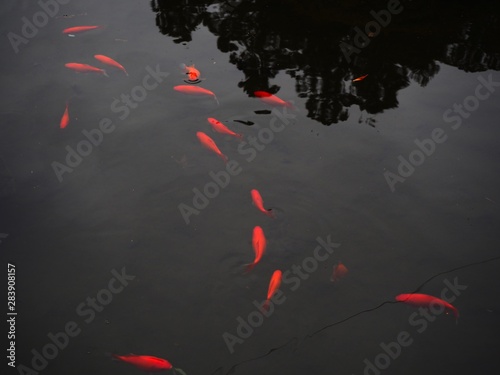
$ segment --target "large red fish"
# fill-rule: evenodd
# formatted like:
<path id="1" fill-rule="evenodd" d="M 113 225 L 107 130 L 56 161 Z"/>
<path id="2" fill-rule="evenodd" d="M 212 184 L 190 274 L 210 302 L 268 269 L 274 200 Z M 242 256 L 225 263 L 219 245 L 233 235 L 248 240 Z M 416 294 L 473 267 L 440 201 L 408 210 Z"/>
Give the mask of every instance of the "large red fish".
<path id="1" fill-rule="evenodd" d="M 282 277 L 282 271 L 280 270 L 275 270 L 270 280 L 270 281 L 268 289 L 267 298 L 263 306 L 263 309 L 266 310 L 269 308 L 271 298 L 272 298 L 279 288 L 281 283 Z"/>
<path id="2" fill-rule="evenodd" d="M 339 263 L 335 265 L 334 264 L 332 275 L 330 280 L 333 282 L 336 282 L 342 278 L 346 275 L 347 275 L 348 271 L 347 267 L 341 262 L 339 260 Z"/>
<path id="3" fill-rule="evenodd" d="M 263 204 L 263 200 L 258 190 L 252 188 L 251 193 L 252 201 L 255 206 L 257 209 L 265 214 L 270 217 L 273 218 L 275 217 L 273 213 L 269 208 L 269 210 L 265 209 Z"/>
<path id="4" fill-rule="evenodd" d="M 227 134 L 238 138 L 240 139 L 244 138 L 242 134 L 238 134 L 234 132 L 228 128 L 222 123 L 214 118 L 207 118 L 208 121 L 212 127 L 213 130 L 219 133 L 223 134 Z"/>
<path id="5" fill-rule="evenodd" d="M 206 96 L 211 96 L 216 100 L 217 104 L 219 104 L 218 100 L 215 94 L 211 91 L 207 89 L 203 88 L 199 86 L 185 85 L 176 85 L 178 86 L 174 86 L 174 90 L 178 91 L 179 92 L 191 95 Z"/>
<path id="6" fill-rule="evenodd" d="M 215 153 L 220 157 L 226 162 L 228 161 L 228 157 L 222 153 L 215 143 L 212 138 L 209 137 L 209 136 L 202 132 L 197 132 L 196 134 L 199 140 L 202 144 L 204 146 Z"/>
<path id="7" fill-rule="evenodd" d="M 128 74 L 125 68 L 119 63 L 113 59 L 104 55 L 94 55 L 94 58 L 105 64 L 110 66 L 115 67 L 121 70 L 128 76 Z"/>
<path id="8" fill-rule="evenodd" d="M 62 33 L 67 34 L 74 34 L 83 32 L 96 29 L 102 27 L 100 26 L 75 26 L 77 27 L 72 27 L 64 29 L 62 32 Z"/>
<path id="9" fill-rule="evenodd" d="M 419 307 L 429 307 L 433 304 L 443 305 L 442 306 L 452 312 L 458 320 L 459 314 L 458 310 L 454 306 L 447 302 L 439 298 L 430 295 L 417 293 L 410 293 L 408 294 L 400 294 L 395 297 L 396 301 L 402 302 L 408 304 Z"/>
<path id="10" fill-rule="evenodd" d="M 113 357 L 125 362 L 131 364 L 144 371 L 153 372 L 157 372 L 164 371 L 172 369 L 171 363 L 165 359 L 160 358 L 152 356 L 142 355 L 136 355 L 132 354 L 126 355 L 119 355 L 113 354 Z"/>
<path id="11" fill-rule="evenodd" d="M 82 73 L 99 73 L 104 75 L 104 76 L 108 77 L 108 76 L 104 69 L 101 69 L 87 64 L 75 63 L 66 63 L 65 66 L 66 67 L 75 71 Z"/>
<path id="12" fill-rule="evenodd" d="M 66 128 L 69 123 L 69 108 L 68 103 L 66 103 L 66 107 L 63 115 L 60 121 L 60 128 L 62 129 Z"/>
<path id="13" fill-rule="evenodd" d="M 263 229 L 259 226 L 255 226 L 253 230 L 252 243 L 253 249 L 255 254 L 254 261 L 246 266 L 245 272 L 251 271 L 255 266 L 262 258 L 265 252 L 267 243 L 264 233 Z"/>
<path id="14" fill-rule="evenodd" d="M 293 108 L 293 105 L 272 94 L 265 91 L 254 91 L 254 96 L 259 98 L 264 102 L 271 105 L 278 106 L 283 106 L 291 108 Z"/>

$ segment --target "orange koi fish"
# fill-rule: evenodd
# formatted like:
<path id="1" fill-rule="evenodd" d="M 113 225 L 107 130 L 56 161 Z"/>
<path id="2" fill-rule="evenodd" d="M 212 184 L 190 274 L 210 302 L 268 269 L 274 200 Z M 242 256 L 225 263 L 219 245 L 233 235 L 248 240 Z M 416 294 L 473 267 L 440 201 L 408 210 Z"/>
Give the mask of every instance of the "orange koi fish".
<path id="1" fill-rule="evenodd" d="M 123 66 L 113 59 L 104 55 L 94 55 L 94 58 L 98 60 L 104 64 L 115 67 L 121 70 L 128 76 L 128 74 L 127 72 Z"/>
<path id="2" fill-rule="evenodd" d="M 98 73 L 102 74 L 107 77 L 109 77 L 108 76 L 104 69 L 101 69 L 87 64 L 75 63 L 66 63 L 65 66 L 66 67 L 81 73 Z"/>
<path id="3" fill-rule="evenodd" d="M 112 354 L 114 358 L 118 359 L 124 362 L 131 364 L 144 371 L 153 372 L 158 372 L 172 369 L 172 364 L 165 359 L 160 358 L 152 356 L 142 355 L 136 355 L 132 354 L 126 355 L 120 355 Z"/>
<path id="4" fill-rule="evenodd" d="M 270 301 L 279 288 L 281 283 L 282 277 L 282 271 L 280 270 L 275 270 L 270 280 L 269 286 L 268 289 L 267 298 L 263 306 L 263 310 L 268 310 L 271 301 Z"/>
<path id="5" fill-rule="evenodd" d="M 176 85 L 178 86 L 174 86 L 174 90 L 187 94 L 194 95 L 208 96 L 212 96 L 216 100 L 217 104 L 219 104 L 218 100 L 215 94 L 211 91 L 207 89 L 198 86 L 184 85 Z"/>
<path id="6" fill-rule="evenodd" d="M 269 210 L 265 209 L 263 204 L 263 200 L 258 190 L 252 188 L 251 193 L 252 201 L 259 211 L 263 212 L 263 213 L 272 218 L 276 218 L 270 209 Z"/>
<path id="7" fill-rule="evenodd" d="M 209 137 L 209 136 L 202 132 L 197 132 L 196 134 L 199 140 L 202 144 L 204 146 L 215 153 L 220 157 L 227 163 L 228 159 L 228 157 L 222 153 L 215 143 L 212 138 Z"/>
<path id="8" fill-rule="evenodd" d="M 68 103 L 66 103 L 66 107 L 63 115 L 60 121 L 60 128 L 62 129 L 66 128 L 69 123 L 69 108 Z"/>
<path id="9" fill-rule="evenodd" d="M 454 306 L 447 302 L 439 298 L 429 295 L 417 293 L 410 293 L 408 294 L 400 294 L 395 297 L 396 301 L 403 302 L 409 304 L 413 306 L 422 307 L 429 307 L 433 304 L 437 304 L 442 305 L 446 309 L 452 312 L 458 320 L 459 314 L 458 310 Z"/>
<path id="10" fill-rule="evenodd" d="M 83 32 L 96 29 L 102 27 L 100 26 L 75 26 L 77 27 L 72 27 L 64 29 L 62 32 L 64 34 L 74 34 Z"/>
<path id="11" fill-rule="evenodd" d="M 195 68 L 194 64 L 190 66 L 185 65 L 187 64 L 182 64 L 182 66 L 185 72 L 188 77 L 188 81 L 193 82 L 197 82 L 201 80 L 199 79 L 201 74 L 200 71 Z"/>
<path id="12" fill-rule="evenodd" d="M 264 102 L 270 105 L 281 106 L 290 107 L 288 108 L 293 108 L 292 104 L 283 100 L 276 96 L 265 91 L 254 91 L 254 96 L 259 98 Z"/>
<path id="13" fill-rule="evenodd" d="M 265 252 L 267 242 L 263 230 L 260 226 L 255 226 L 253 230 L 252 244 L 255 255 L 254 261 L 251 263 L 246 265 L 245 272 L 251 271 L 255 266 L 262 258 Z"/>
<path id="14" fill-rule="evenodd" d="M 364 80 L 368 75 L 368 74 L 361 76 L 352 80 L 352 82 L 356 82 Z"/>
<path id="15" fill-rule="evenodd" d="M 335 282 L 347 275 L 348 271 L 348 270 L 345 265 L 341 262 L 339 260 L 339 263 L 333 266 L 333 272 L 330 280 L 333 282 Z"/>
<path id="16" fill-rule="evenodd" d="M 211 125 L 213 130 L 219 133 L 226 134 L 242 139 L 243 135 L 242 134 L 238 134 L 234 132 L 228 128 L 222 123 L 214 118 L 208 118 L 207 120 Z"/>

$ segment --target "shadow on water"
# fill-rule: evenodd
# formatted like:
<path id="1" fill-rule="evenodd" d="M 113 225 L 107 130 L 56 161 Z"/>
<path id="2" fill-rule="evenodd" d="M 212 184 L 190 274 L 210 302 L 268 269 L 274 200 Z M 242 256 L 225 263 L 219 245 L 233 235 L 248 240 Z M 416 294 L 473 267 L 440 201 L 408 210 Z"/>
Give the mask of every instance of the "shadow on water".
<path id="1" fill-rule="evenodd" d="M 306 99 L 307 116 L 327 126 L 348 120 L 350 107 L 355 106 L 368 114 L 362 121 L 374 127 L 374 119 L 369 116 L 398 106 L 397 92 L 409 85 L 411 80 L 425 87 L 439 71 L 439 62 L 470 72 L 500 69 L 500 52 L 497 40 L 500 31 L 498 25 L 499 3 L 492 1 L 469 2 L 461 1 L 450 4 L 444 1 L 433 2 L 431 8 L 426 1 L 402 1 L 393 14 L 387 12 L 387 1 L 314 1 L 280 0 L 230 1 L 215 3 L 188 0 L 151 0 L 151 6 L 156 15 L 156 24 L 162 33 L 173 38 L 176 43 L 189 42 L 192 38 L 191 34 L 202 24 L 217 37 L 217 47 L 221 51 L 229 54 L 229 61 L 245 74 L 245 79 L 237 85 L 251 97 L 254 91 L 261 90 L 277 93 L 280 87 L 269 82 L 282 71 L 295 79 L 297 96 Z M 374 12 L 382 17 L 378 28 L 374 23 Z M 367 74 L 367 79 L 355 83 L 351 80 Z M 382 13 L 389 14 L 385 27 Z"/>

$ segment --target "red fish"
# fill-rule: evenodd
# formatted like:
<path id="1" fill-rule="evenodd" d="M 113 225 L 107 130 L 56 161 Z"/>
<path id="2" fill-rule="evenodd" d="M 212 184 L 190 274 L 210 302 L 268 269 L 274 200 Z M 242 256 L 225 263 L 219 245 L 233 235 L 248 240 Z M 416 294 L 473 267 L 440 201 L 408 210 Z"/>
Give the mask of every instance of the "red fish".
<path id="1" fill-rule="evenodd" d="M 101 69 L 87 64 L 75 63 L 66 63 L 65 66 L 66 67 L 81 73 L 99 73 L 105 75 L 107 78 L 108 76 L 104 69 Z"/>
<path id="2" fill-rule="evenodd" d="M 352 82 L 356 82 L 364 80 L 368 75 L 368 74 L 361 76 L 352 80 Z"/>
<path id="3" fill-rule="evenodd" d="M 263 200 L 258 190 L 254 189 L 251 190 L 251 195 L 253 204 L 257 207 L 257 209 L 265 214 L 270 217 L 273 218 L 275 217 L 271 210 L 264 209 Z"/>
<path id="4" fill-rule="evenodd" d="M 339 260 L 339 263 L 333 266 L 333 272 L 330 280 L 333 282 L 335 282 L 347 275 L 348 271 L 348 270 L 345 265 L 341 262 Z"/>
<path id="5" fill-rule="evenodd" d="M 74 34 L 83 32 L 96 29 L 102 27 L 100 26 L 75 26 L 77 27 L 72 27 L 64 29 L 62 32 L 62 33 L 67 34 Z"/>
<path id="6" fill-rule="evenodd" d="M 68 103 L 66 103 L 66 107 L 63 115 L 60 121 L 60 128 L 62 129 L 66 128 L 69 123 L 69 108 Z"/>
<path id="7" fill-rule="evenodd" d="M 130 355 L 119 355 L 113 354 L 113 357 L 125 362 L 131 364 L 144 371 L 153 372 L 158 372 L 172 369 L 172 364 L 165 359 L 160 358 L 152 356 L 140 355 L 128 354 Z"/>
<path id="8" fill-rule="evenodd" d="M 267 242 L 263 230 L 260 226 L 255 226 L 253 230 L 252 244 L 255 255 L 254 261 L 246 266 L 245 272 L 251 271 L 255 266 L 262 258 L 265 252 Z"/>
<path id="9" fill-rule="evenodd" d="M 454 306 L 447 302 L 439 298 L 430 295 L 417 293 L 410 293 L 408 294 L 400 294 L 395 297 L 396 301 L 403 302 L 414 306 L 423 307 L 429 307 L 433 304 L 437 304 L 442 305 L 446 309 L 452 312 L 458 320 L 459 314 L 458 310 Z"/>
<path id="10" fill-rule="evenodd" d="M 209 136 L 202 132 L 197 132 L 196 134 L 199 140 L 202 144 L 204 146 L 215 153 L 220 157 L 226 162 L 228 161 L 228 157 L 222 153 L 215 143 L 212 138 L 209 137 Z"/>
<path id="11" fill-rule="evenodd" d="M 269 307 L 271 298 L 272 298 L 279 288 L 281 283 L 282 277 L 282 271 L 280 270 L 275 270 L 271 278 L 268 289 L 267 298 L 263 306 L 263 307 L 266 311 Z"/>
<path id="12" fill-rule="evenodd" d="M 104 55 L 94 55 L 94 58 L 98 60 L 104 64 L 115 67 L 121 70 L 128 76 L 128 74 L 124 67 L 119 63 L 113 59 Z"/>
<path id="13" fill-rule="evenodd" d="M 282 106 L 293 108 L 292 104 L 283 100 L 276 96 L 265 91 L 256 91 L 255 90 L 254 95 L 259 98 L 264 102 L 271 105 Z"/>
<path id="14" fill-rule="evenodd" d="M 226 134 L 242 139 L 243 135 L 235 133 L 224 125 L 224 124 L 214 118 L 208 118 L 207 120 L 211 125 L 213 130 L 219 133 Z"/>
<path id="15" fill-rule="evenodd" d="M 198 86 L 186 85 L 176 85 L 178 86 L 174 86 L 174 90 L 187 94 L 193 95 L 210 96 L 214 97 L 214 98 L 218 104 L 219 104 L 218 100 L 215 94 L 211 91 L 207 89 Z"/>
<path id="16" fill-rule="evenodd" d="M 194 64 L 190 66 L 183 64 L 183 67 L 187 76 L 188 76 L 188 81 L 195 82 L 199 81 L 200 75 L 201 75 L 200 71 L 195 68 Z"/>

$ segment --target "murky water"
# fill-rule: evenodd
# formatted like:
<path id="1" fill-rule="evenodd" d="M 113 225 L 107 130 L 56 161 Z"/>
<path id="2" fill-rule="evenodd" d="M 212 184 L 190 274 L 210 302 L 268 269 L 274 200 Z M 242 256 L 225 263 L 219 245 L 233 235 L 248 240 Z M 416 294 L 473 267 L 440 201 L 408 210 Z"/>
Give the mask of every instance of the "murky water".
<path id="1" fill-rule="evenodd" d="M 167 359 L 188 374 L 394 374 L 493 373 L 497 366 L 500 279 L 498 275 L 499 156 L 499 5 L 484 0 L 473 5 L 417 2 L 354 2 L 240 1 L 213 3 L 198 1 L 68 1 L 39 3 L 9 0 L 0 5 L 2 22 L 0 174 L 0 256 L 7 286 L 7 264 L 15 264 L 15 369 L 4 363 L 11 373 L 71 374 L 140 374 L 136 367 L 111 360 L 110 353 L 155 355 Z M 395 302 L 394 296 L 415 291 L 447 299 L 461 312 L 457 325 L 453 314 L 437 314 Z M 198 86 L 212 91 L 217 97 L 186 95 L 172 89 L 187 83 L 181 64 L 193 65 L 202 72 Z M 265 301 L 271 274 L 277 269 L 283 270 L 282 296 L 264 318 L 254 303 Z M 261 225 L 269 243 L 262 261 L 247 275 L 242 267 L 253 260 L 252 228 Z M 231 161 L 227 164 L 199 143 L 196 133 L 206 132 Z M 212 131 L 206 118 L 213 116 L 244 137 L 243 141 Z M 250 189 L 260 190 L 266 208 L 272 208 L 277 218 L 271 219 L 252 206 Z M 104 68 L 107 74 L 74 72 L 64 66 L 72 61 Z M 294 106 L 270 105 L 254 96 L 254 91 L 267 91 Z M 126 68 L 129 76 L 94 59 L 96 53 L 112 57 Z M 341 261 L 350 271 L 337 283 L 330 282 L 333 266 Z M 99 24 L 99 29 L 71 35 L 61 33 L 67 27 Z M 59 124 L 68 102 L 70 123 L 62 130 Z M 6 326 L 3 341 L 11 346 Z"/>

